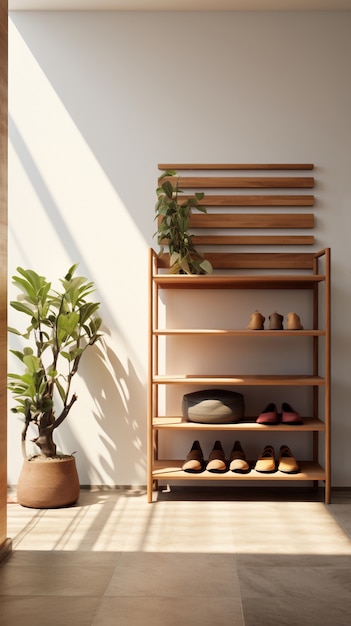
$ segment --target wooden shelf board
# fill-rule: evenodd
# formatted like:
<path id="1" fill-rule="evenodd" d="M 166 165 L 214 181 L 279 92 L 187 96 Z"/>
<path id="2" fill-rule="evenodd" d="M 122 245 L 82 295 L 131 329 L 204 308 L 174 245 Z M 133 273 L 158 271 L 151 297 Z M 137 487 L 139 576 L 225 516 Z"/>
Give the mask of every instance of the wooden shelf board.
<path id="1" fill-rule="evenodd" d="M 181 289 L 285 289 L 311 289 L 318 283 L 325 281 L 325 275 L 259 275 L 261 276 L 227 275 L 214 274 L 208 275 L 192 275 L 170 274 L 156 274 L 154 277 L 155 284 L 161 288 L 170 289 L 174 288 Z"/>
<path id="2" fill-rule="evenodd" d="M 261 431 L 269 432 L 282 431 L 304 431 L 308 432 L 315 431 L 325 431 L 325 423 L 320 420 L 311 418 L 303 417 L 303 424 L 299 425 L 289 425 L 280 423 L 275 425 L 269 426 L 256 423 L 255 418 L 246 418 L 237 423 L 215 424 L 207 424 L 187 421 L 180 416 L 156 417 L 153 421 L 153 428 L 156 430 L 179 430 L 186 431 L 190 430 L 217 431 L 250 431 L 254 432 Z"/>
<path id="3" fill-rule="evenodd" d="M 255 339 L 259 337 L 284 337 L 311 336 L 325 336 L 325 330 L 319 330 L 308 329 L 298 330 L 272 330 L 266 329 L 262 331 L 245 329 L 202 329 L 170 328 L 164 329 L 158 328 L 153 330 L 153 334 L 160 336 L 177 335 L 196 335 L 221 336 L 226 337 L 230 336 L 239 337 L 254 337 Z"/>
<path id="4" fill-rule="evenodd" d="M 325 379 L 319 376 L 301 375 L 208 375 L 160 375 L 154 376 L 153 381 L 156 384 L 177 384 L 181 383 L 186 384 L 206 385 L 210 384 L 221 385 L 249 386 L 264 386 L 268 385 L 277 386 L 321 386 L 325 385 Z"/>
<path id="5" fill-rule="evenodd" d="M 279 480 L 284 481 L 324 481 L 326 477 L 326 472 L 320 465 L 311 461 L 298 461 L 301 471 L 297 474 L 288 474 L 277 471 L 273 473 L 262 473 L 258 472 L 253 469 L 247 474 L 240 474 L 229 471 L 223 474 L 217 474 L 206 471 L 197 474 L 193 474 L 182 471 L 182 466 L 185 461 L 175 460 L 157 460 L 154 464 L 152 475 L 154 480 L 180 480 L 184 481 L 188 480 L 195 481 L 197 480 L 216 481 L 220 480 L 229 481 L 275 481 Z"/>

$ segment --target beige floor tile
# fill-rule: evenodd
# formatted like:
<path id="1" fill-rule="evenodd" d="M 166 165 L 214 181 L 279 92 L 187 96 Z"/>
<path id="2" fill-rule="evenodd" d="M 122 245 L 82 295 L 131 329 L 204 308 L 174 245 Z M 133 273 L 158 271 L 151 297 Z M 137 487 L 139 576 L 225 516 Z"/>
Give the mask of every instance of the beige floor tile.
<path id="1" fill-rule="evenodd" d="M 240 583 L 245 619 L 245 626 L 253 626 L 259 624 L 265 626 L 277 623 L 292 626 L 296 624 L 304 626 L 346 626 L 349 622 L 351 611 L 351 568 L 323 567 L 261 567 L 259 568 L 241 568 L 240 573 Z M 256 621 L 260 615 L 260 622 Z"/>
<path id="2" fill-rule="evenodd" d="M 122 553 L 120 552 L 97 552 L 89 551 L 85 552 L 81 551 L 63 551 L 59 550 L 55 551 L 51 550 L 40 551 L 34 550 L 14 550 L 11 556 L 6 563 L 6 567 L 18 567 L 22 566 L 31 567 L 44 567 L 48 568 L 55 567 L 61 567 L 65 568 L 76 567 L 93 568 L 102 566 L 114 568 Z"/>
<path id="3" fill-rule="evenodd" d="M 132 596 L 158 596 L 177 597 L 181 598 L 202 596 L 223 597 L 239 597 L 239 587 L 236 569 L 235 557 L 230 555 L 142 553 L 124 553 L 119 560 L 107 589 L 105 595 Z"/>
<path id="4" fill-rule="evenodd" d="M 13 596 L 1 597 L 0 626 L 42 626 L 46 624 L 53 626 L 63 626 L 73 624 L 76 626 L 91 626 L 92 623 L 99 606 L 100 598 L 96 596 L 85 597 L 66 597 L 63 602 L 62 597 L 52 596 L 18 596 Z"/>
<path id="5" fill-rule="evenodd" d="M 236 598 L 221 598 L 205 597 L 188 598 L 141 597 L 135 598 L 127 597 L 109 597 L 104 599 L 93 622 L 92 626 L 140 626 L 181 626 L 185 625 L 198 626 L 244 626 L 240 601 Z"/>
<path id="6" fill-rule="evenodd" d="M 69 567 L 65 568 L 61 566 L 40 566 L 36 565 L 26 566 L 12 566 L 7 567 L 5 566 L 0 568 L 0 596 L 18 595 L 20 589 L 22 595 L 81 596 L 97 595 L 101 597 L 107 588 L 114 570 L 113 566 L 97 566 L 90 568 L 79 566 Z"/>

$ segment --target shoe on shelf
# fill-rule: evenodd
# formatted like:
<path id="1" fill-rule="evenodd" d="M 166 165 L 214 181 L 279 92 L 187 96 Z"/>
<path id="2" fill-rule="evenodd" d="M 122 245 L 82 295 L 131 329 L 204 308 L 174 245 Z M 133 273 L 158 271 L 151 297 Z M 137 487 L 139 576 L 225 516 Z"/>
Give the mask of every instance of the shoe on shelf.
<path id="1" fill-rule="evenodd" d="M 225 454 L 221 442 L 217 440 L 214 444 L 213 448 L 209 456 L 208 462 L 206 468 L 209 471 L 213 473 L 223 473 L 227 471 L 227 464 L 225 458 Z"/>
<path id="2" fill-rule="evenodd" d="M 300 318 L 296 313 L 292 312 L 289 312 L 287 316 L 287 329 L 292 330 L 302 330 L 303 326 L 301 324 Z"/>
<path id="3" fill-rule="evenodd" d="M 246 456 L 239 441 L 235 441 L 233 448 L 230 455 L 229 468 L 232 472 L 245 474 L 249 472 L 250 468 L 249 464 L 246 459 Z"/>
<path id="4" fill-rule="evenodd" d="M 247 329 L 254 330 L 263 330 L 264 328 L 265 317 L 257 310 L 256 310 L 251 314 L 249 323 L 247 327 Z"/>
<path id="5" fill-rule="evenodd" d="M 272 473 L 276 471 L 276 465 L 274 455 L 274 448 L 270 445 L 266 445 L 263 450 L 262 454 L 258 458 L 255 465 L 255 470 L 262 473 Z"/>
<path id="6" fill-rule="evenodd" d="M 299 466 L 287 445 L 283 445 L 280 447 L 278 465 L 278 470 L 284 473 L 295 474 L 300 472 Z"/>
<path id="7" fill-rule="evenodd" d="M 269 316 L 269 323 L 270 321 L 269 328 L 271 330 L 282 330 L 283 328 L 283 315 L 280 314 L 275 311 L 274 313 Z"/>
<path id="8" fill-rule="evenodd" d="M 203 454 L 199 441 L 195 440 L 192 445 L 191 450 L 190 450 L 182 467 L 182 470 L 189 473 L 199 473 L 205 470 L 205 466 Z"/>
<path id="9" fill-rule="evenodd" d="M 268 425 L 274 425 L 279 423 L 279 418 L 276 405 L 273 403 L 269 403 L 260 415 L 256 418 L 256 423 Z"/>
<path id="10" fill-rule="evenodd" d="M 298 412 L 293 409 L 290 404 L 284 402 L 282 403 L 281 416 L 281 421 L 283 424 L 294 425 L 299 425 L 303 424 L 303 422 Z"/>

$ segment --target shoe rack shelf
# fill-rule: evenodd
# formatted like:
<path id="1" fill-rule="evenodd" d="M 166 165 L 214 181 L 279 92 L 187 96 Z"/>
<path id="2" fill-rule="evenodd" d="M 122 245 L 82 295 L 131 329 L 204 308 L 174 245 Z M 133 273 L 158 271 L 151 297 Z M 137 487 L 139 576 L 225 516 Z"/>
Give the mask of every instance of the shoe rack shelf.
<path id="1" fill-rule="evenodd" d="M 152 502 L 159 481 L 259 481 L 311 481 L 316 487 L 320 481 L 324 483 L 326 504 L 330 502 L 330 248 L 315 252 L 239 252 L 205 253 L 215 269 L 212 275 L 173 275 L 167 273 L 168 261 L 167 255 L 159 255 L 151 248 L 149 255 L 149 365 L 148 388 L 148 456 L 147 485 L 148 501 Z M 202 328 L 172 328 L 162 327 L 160 308 L 164 306 L 163 290 L 177 290 L 176 299 L 185 298 L 187 290 L 206 290 L 209 295 L 208 301 L 214 323 L 217 319 L 215 290 L 307 290 L 311 307 L 312 327 L 299 330 L 268 330 L 260 331 L 236 328 Z M 198 474 L 183 472 L 182 467 L 188 450 L 184 450 L 184 458 L 180 460 L 162 458 L 160 452 L 160 439 L 164 435 L 175 437 L 184 433 L 192 433 L 194 440 L 199 438 L 199 432 L 216 432 L 215 438 L 229 434 L 233 441 L 240 432 L 254 433 L 258 439 L 263 432 L 310 433 L 312 440 L 312 460 L 298 460 L 300 470 L 299 474 L 288 474 L 277 471 L 270 474 L 257 472 L 253 469 L 245 475 L 229 471 L 222 474 L 215 474 L 205 470 Z M 276 341 L 289 337 L 293 343 L 304 337 L 309 338 L 311 369 L 310 374 L 242 374 L 238 372 L 231 374 L 201 374 L 186 371 L 168 374 L 161 363 L 167 342 L 185 338 L 187 346 L 200 338 L 218 341 L 218 352 L 225 349 L 227 337 L 240 342 L 241 338 L 251 338 L 255 347 L 269 346 L 270 338 L 274 337 Z M 310 388 L 312 400 L 312 415 L 302 417 L 301 425 L 277 424 L 273 426 L 257 424 L 255 416 L 247 417 L 238 422 L 229 424 L 203 424 L 186 421 L 181 414 L 182 395 L 189 389 L 212 388 L 221 386 L 239 391 L 243 388 L 274 387 Z M 179 414 L 163 415 L 162 402 L 170 387 L 179 391 Z M 174 167 L 166 164 L 159 169 L 166 169 Z M 313 244 L 312 237 L 303 243 Z M 185 353 L 183 363 L 188 363 Z M 301 169 L 314 167 L 306 165 Z"/>
<path id="2" fill-rule="evenodd" d="M 253 469 L 247 474 L 238 474 L 229 471 L 223 474 L 215 474 L 205 470 L 199 475 L 190 474 L 181 470 L 184 460 L 156 460 L 154 465 L 153 476 L 154 480 L 164 480 L 168 481 L 177 480 L 193 480 L 196 476 L 201 477 L 201 480 L 212 481 L 245 481 L 266 481 L 272 479 L 280 481 L 323 481 L 325 478 L 325 473 L 322 467 L 317 463 L 311 461 L 299 462 L 300 472 L 297 474 L 288 474 L 278 471 L 271 474 L 257 472 Z M 250 465 L 255 463 L 251 460 Z"/>

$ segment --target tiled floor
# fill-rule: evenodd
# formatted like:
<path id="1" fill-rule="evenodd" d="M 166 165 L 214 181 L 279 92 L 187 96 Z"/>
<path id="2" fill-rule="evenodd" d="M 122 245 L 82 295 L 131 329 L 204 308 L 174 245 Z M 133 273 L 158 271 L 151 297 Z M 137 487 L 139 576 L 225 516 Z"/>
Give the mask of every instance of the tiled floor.
<path id="1" fill-rule="evenodd" d="M 8 535 L 13 541 L 13 554 L 0 568 L 0 626 L 68 626 L 300 626 L 348 626 L 351 618 L 351 493 L 348 489 L 333 492 L 332 504 L 326 507 L 315 492 L 295 489 L 246 490 L 235 488 L 194 490 L 188 487 L 159 493 L 156 503 L 147 504 L 145 493 L 116 491 L 82 491 L 79 503 L 74 507 L 56 510 L 31 510 L 12 503 L 8 505 Z"/>

